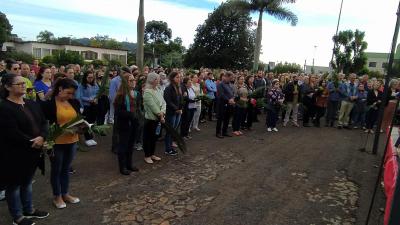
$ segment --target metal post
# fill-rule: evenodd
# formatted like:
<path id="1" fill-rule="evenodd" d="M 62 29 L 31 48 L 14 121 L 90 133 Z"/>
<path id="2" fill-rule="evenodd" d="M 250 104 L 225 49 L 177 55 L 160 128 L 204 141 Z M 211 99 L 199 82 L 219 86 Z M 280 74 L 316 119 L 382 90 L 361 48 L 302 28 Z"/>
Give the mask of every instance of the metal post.
<path id="1" fill-rule="evenodd" d="M 397 18 L 392 43 L 391 51 L 389 59 L 387 73 L 385 77 L 385 81 L 384 90 L 383 100 L 382 104 L 380 104 L 378 121 L 377 122 L 376 133 L 374 139 L 373 147 L 372 152 L 373 154 L 377 154 L 377 148 L 378 150 L 380 132 L 383 116 L 385 104 L 386 99 L 388 99 L 389 87 L 390 78 L 393 76 L 393 66 L 394 56 L 396 48 L 398 36 L 400 21 L 400 0 L 399 3 L 397 11 Z"/>

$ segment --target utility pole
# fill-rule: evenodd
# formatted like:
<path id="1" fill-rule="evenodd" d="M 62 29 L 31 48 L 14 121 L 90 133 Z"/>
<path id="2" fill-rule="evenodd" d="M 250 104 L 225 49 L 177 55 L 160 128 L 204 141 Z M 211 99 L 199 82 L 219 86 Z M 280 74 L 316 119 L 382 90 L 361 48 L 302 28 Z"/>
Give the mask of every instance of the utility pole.
<path id="1" fill-rule="evenodd" d="M 343 5 L 343 0 L 341 0 L 341 4 L 338 18 L 337 26 L 335 36 L 339 35 L 338 34 L 338 31 L 341 18 L 342 9 Z M 331 60 L 329 64 L 329 67 L 331 67 L 331 63 L 333 62 L 334 55 L 334 51 L 336 48 L 336 44 L 334 41 L 334 46 L 332 50 L 332 55 Z"/>
<path id="2" fill-rule="evenodd" d="M 138 19 L 137 22 L 137 41 L 136 58 L 136 62 L 140 72 L 143 72 L 144 50 L 144 28 L 145 24 L 144 15 L 144 0 L 140 0 L 139 13 Z"/>

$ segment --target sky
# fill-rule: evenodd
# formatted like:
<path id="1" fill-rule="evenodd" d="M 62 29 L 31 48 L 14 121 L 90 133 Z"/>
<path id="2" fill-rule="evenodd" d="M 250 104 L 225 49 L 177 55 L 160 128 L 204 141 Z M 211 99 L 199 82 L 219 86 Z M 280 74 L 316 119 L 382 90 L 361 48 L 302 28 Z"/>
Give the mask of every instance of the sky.
<path id="1" fill-rule="evenodd" d="M 107 35 L 120 41 L 136 42 L 137 20 L 139 8 L 139 0 L 1 0 L 1 11 L 5 13 L 13 27 L 13 32 L 24 40 L 35 40 L 38 33 L 44 30 L 50 30 L 56 37 L 69 36 L 77 38 L 86 37 L 92 37 L 98 34 Z M 332 37 L 335 33 L 341 0 L 299 0 L 294 4 L 284 5 L 293 11 L 298 17 L 298 26 L 292 26 L 284 21 L 279 21 L 272 17 L 265 14 L 263 18 L 262 49 L 260 60 L 266 63 L 271 62 L 294 62 L 304 66 L 305 60 L 310 66 L 314 57 L 317 66 L 328 66 L 331 58 L 333 45 Z M 339 30 L 358 29 L 365 32 L 365 39 L 368 43 L 368 52 L 389 52 L 393 35 L 396 20 L 397 0 L 344 0 L 341 20 Z M 173 38 L 180 37 L 187 48 L 193 41 L 197 26 L 203 23 L 209 14 L 220 4 L 223 0 L 144 0 L 145 21 L 160 20 L 167 22 L 172 31 Z M 258 14 L 251 14 L 255 22 L 258 18 Z"/>

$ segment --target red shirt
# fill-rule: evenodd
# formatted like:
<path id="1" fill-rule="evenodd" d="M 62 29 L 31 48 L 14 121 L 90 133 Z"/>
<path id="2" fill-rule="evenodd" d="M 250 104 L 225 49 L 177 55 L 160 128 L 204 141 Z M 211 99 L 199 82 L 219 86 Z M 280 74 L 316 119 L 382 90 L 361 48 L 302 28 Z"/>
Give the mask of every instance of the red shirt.
<path id="1" fill-rule="evenodd" d="M 34 71 L 37 76 L 40 70 L 40 67 L 38 66 L 32 65 L 31 68 L 31 72 L 33 70 Z"/>

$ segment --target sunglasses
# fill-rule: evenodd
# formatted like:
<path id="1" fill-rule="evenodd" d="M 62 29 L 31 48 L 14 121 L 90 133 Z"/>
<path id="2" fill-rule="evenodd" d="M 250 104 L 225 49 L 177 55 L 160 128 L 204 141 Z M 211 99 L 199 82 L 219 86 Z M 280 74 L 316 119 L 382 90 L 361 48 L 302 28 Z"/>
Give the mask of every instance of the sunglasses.
<path id="1" fill-rule="evenodd" d="M 12 68 L 12 70 L 17 71 L 15 70 L 20 70 L 20 68 L 18 67 L 14 67 L 16 68 Z"/>

